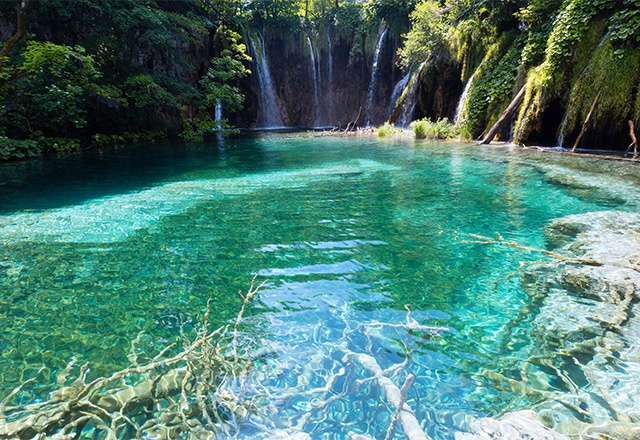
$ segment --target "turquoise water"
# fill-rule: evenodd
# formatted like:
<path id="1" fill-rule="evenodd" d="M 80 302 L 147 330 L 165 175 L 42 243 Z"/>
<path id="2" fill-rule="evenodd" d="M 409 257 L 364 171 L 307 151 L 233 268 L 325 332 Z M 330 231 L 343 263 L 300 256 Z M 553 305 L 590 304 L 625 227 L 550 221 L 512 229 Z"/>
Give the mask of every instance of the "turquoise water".
<path id="1" fill-rule="evenodd" d="M 55 388 L 56 376 L 72 358 L 91 364 L 91 376 L 106 375 L 126 366 L 131 341 L 143 330 L 142 345 L 150 354 L 194 331 L 202 321 L 207 300 L 211 297 L 213 325 L 232 323 L 241 305 L 237 290 L 246 291 L 254 275 L 266 283 L 252 302 L 242 326 L 244 342 L 253 348 L 268 347 L 275 354 L 255 364 L 253 379 L 271 403 L 269 430 L 295 428 L 315 438 L 347 438 L 351 432 L 383 439 L 393 413 L 367 370 L 344 359 L 347 352 L 371 355 L 388 375 L 399 388 L 409 372 L 417 376 L 407 399 L 430 438 L 447 440 L 477 417 L 528 405 L 527 399 L 488 385 L 481 373 L 489 369 L 507 376 L 520 368 L 533 342 L 528 338 L 529 299 L 516 272 L 521 262 L 543 260 L 542 255 L 507 247 L 467 243 L 469 233 L 503 238 L 544 249 L 543 227 L 554 217 L 610 209 L 638 211 L 639 183 L 635 164 L 499 147 L 362 137 L 317 137 L 305 134 L 272 134 L 208 144 L 142 146 L 50 158 L 35 162 L 0 165 L 0 326 L 0 389 L 3 395 L 25 379 L 37 378 L 19 397 L 23 402 L 44 398 Z M 239 438 L 270 437 L 269 431 L 249 424 L 234 433 Z M 318 404 L 335 395 L 327 405 Z"/>

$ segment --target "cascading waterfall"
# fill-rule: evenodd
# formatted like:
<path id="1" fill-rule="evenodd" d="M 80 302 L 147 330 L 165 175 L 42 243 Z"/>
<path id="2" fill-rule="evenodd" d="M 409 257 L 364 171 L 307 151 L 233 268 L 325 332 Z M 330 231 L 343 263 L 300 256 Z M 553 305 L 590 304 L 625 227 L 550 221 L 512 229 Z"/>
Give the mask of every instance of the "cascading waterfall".
<path id="1" fill-rule="evenodd" d="M 379 37 L 374 54 L 372 68 L 371 78 L 368 90 L 368 97 L 365 112 L 365 124 L 370 126 L 371 120 L 371 112 L 373 105 L 373 101 L 377 87 L 379 66 L 379 59 L 385 40 L 385 38 L 388 32 L 388 27 L 385 26 L 379 36 Z"/>
<path id="2" fill-rule="evenodd" d="M 333 67 L 332 48 L 332 44 L 330 36 L 330 28 L 327 28 L 328 54 L 328 109 L 329 119 L 333 124 L 334 116 L 334 112 L 333 101 L 334 103 L 333 94 Z"/>
<path id="3" fill-rule="evenodd" d="M 565 127 L 568 117 L 568 110 L 565 114 L 561 124 L 559 133 L 557 141 L 557 145 L 558 149 L 563 147 L 564 139 L 564 133 Z"/>
<path id="4" fill-rule="evenodd" d="M 281 114 L 281 107 L 275 89 L 268 65 L 265 50 L 264 38 L 259 33 L 257 39 L 251 39 L 251 45 L 253 50 L 255 71 L 257 75 L 257 79 L 259 84 L 262 108 L 262 117 L 258 124 L 262 127 L 279 127 L 283 126 Z"/>
<path id="5" fill-rule="evenodd" d="M 310 59 L 312 75 L 314 94 L 314 124 L 318 125 L 319 96 L 318 77 L 318 73 L 316 63 L 316 58 L 314 54 L 314 49 L 311 40 L 309 36 L 307 36 L 308 46 L 309 44 Z"/>
<path id="6" fill-rule="evenodd" d="M 215 118 L 215 122 L 220 122 L 222 118 L 222 106 L 220 101 L 219 98 L 216 102 L 216 104 L 214 114 Z"/>
<path id="7" fill-rule="evenodd" d="M 463 111 L 465 106 L 466 102 L 467 95 L 474 80 L 477 74 L 484 63 L 484 58 L 483 60 L 475 71 L 469 79 L 466 84 L 457 106 L 454 118 L 454 122 L 456 123 L 458 122 Z"/>
<path id="8" fill-rule="evenodd" d="M 214 116 L 216 124 L 216 137 L 219 141 L 223 139 L 221 122 L 222 120 L 222 105 L 220 101 L 220 99 L 217 99 L 214 111 Z"/>
<path id="9" fill-rule="evenodd" d="M 397 121 L 397 125 L 401 127 L 407 127 L 412 121 L 415 111 L 417 99 L 417 91 L 419 84 L 420 75 L 427 62 L 425 60 L 419 67 L 416 72 L 411 75 L 408 87 L 409 89 L 403 104 L 403 111 Z"/>
<path id="10" fill-rule="evenodd" d="M 411 68 L 409 68 L 405 76 L 398 81 L 393 90 L 388 111 L 390 115 L 395 108 L 398 100 L 401 96 L 407 85 L 411 76 Z"/>

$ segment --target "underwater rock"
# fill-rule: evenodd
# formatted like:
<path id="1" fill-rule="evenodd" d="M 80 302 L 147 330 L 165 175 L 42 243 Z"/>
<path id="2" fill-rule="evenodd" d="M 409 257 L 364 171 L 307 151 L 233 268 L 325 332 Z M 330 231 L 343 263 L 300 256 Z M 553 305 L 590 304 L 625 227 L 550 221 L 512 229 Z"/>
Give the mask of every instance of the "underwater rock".
<path id="1" fill-rule="evenodd" d="M 532 439 L 539 440 L 570 440 L 566 436 L 553 431 L 543 425 L 538 415 L 534 411 L 526 410 L 506 414 L 498 420 L 491 418 L 483 418 L 475 422 L 471 425 L 469 433 L 465 433 L 459 432 L 455 434 L 455 440 L 521 440 L 528 440 Z"/>
<path id="2" fill-rule="evenodd" d="M 553 221 L 546 229 L 547 246 L 569 259 L 529 265 L 522 275 L 522 285 L 530 297 L 530 308 L 536 312 L 531 325 L 531 336 L 536 342 L 529 354 L 532 358 L 545 359 L 543 363 L 564 377 L 562 385 L 546 386 L 535 388 L 531 379 L 538 373 L 534 366 L 529 376 L 523 369 L 522 386 L 529 386 L 531 392 L 546 397 L 535 408 L 540 417 L 533 411 L 511 412 L 499 420 L 487 418 L 475 422 L 470 428 L 470 433 L 456 433 L 456 440 L 525 439 L 567 439 L 566 435 L 594 438 L 640 439 L 640 302 L 640 213 L 607 211 L 568 216 Z"/>
<path id="3" fill-rule="evenodd" d="M 550 242 L 562 241 L 562 236 L 567 242 L 563 250 L 570 251 L 573 255 L 591 259 L 599 260 L 608 264 L 637 264 L 640 260 L 640 213 L 613 211 L 603 211 L 567 216 L 553 221 L 546 229 L 546 234 Z M 573 237 L 566 237 L 567 231 L 572 231 Z"/>
<path id="4" fill-rule="evenodd" d="M 615 329 L 629 319 L 629 308 L 631 301 L 640 299 L 640 271 L 636 269 L 640 256 L 640 214 L 608 211 L 569 216 L 554 220 L 546 229 L 547 241 L 558 253 L 582 260 L 588 260 L 589 264 L 582 264 L 575 262 L 548 263 L 531 266 L 523 275 L 523 285 L 531 296 L 544 296 L 539 312 L 532 324 L 532 335 L 544 345 L 558 346 L 585 341 L 604 334 L 609 329 Z"/>

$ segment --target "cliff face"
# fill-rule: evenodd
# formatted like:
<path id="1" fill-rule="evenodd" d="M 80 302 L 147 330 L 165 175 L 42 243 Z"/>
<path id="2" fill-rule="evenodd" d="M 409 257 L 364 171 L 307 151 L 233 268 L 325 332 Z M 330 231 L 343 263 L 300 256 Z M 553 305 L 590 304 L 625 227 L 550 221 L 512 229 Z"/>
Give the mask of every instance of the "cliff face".
<path id="1" fill-rule="evenodd" d="M 372 32 L 363 42 L 356 42 L 352 36 L 341 34 L 334 26 L 318 32 L 301 31 L 290 35 L 275 34 L 254 34 L 247 37 L 253 60 L 251 80 L 241 84 L 246 97 L 244 111 L 234 117 L 234 122 L 240 126 L 263 127 L 278 125 L 294 127 L 307 126 L 344 126 L 357 120 L 358 125 L 377 125 L 387 121 L 391 108 L 391 96 L 395 85 L 403 76 L 397 65 L 396 55 L 400 40 L 391 29 L 381 26 L 376 32 Z M 269 118 L 270 114 L 277 114 L 278 124 Z"/>

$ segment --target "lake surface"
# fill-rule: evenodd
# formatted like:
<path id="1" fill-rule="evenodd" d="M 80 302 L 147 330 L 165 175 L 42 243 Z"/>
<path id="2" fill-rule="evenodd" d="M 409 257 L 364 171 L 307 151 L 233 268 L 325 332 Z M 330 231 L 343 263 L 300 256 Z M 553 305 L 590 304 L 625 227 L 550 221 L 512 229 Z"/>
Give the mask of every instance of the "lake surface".
<path id="1" fill-rule="evenodd" d="M 22 403 L 44 398 L 55 388 L 56 377 L 74 357 L 91 366 L 90 376 L 106 375 L 127 366 L 131 342 L 143 331 L 139 345 L 151 354 L 195 331 L 202 322 L 207 301 L 210 297 L 212 325 L 232 324 L 241 306 L 238 290 L 246 291 L 253 277 L 265 284 L 250 305 L 241 328 L 246 346 L 270 348 L 272 355 L 255 363 L 253 377 L 270 401 L 270 429 L 296 428 L 314 438 L 341 439 L 355 433 L 383 439 L 393 414 L 369 370 L 344 358 L 348 352 L 370 354 L 398 388 L 410 372 L 417 378 L 408 393 L 408 402 L 431 439 L 450 439 L 475 418 L 530 405 L 528 399 L 491 386 L 483 377 L 484 370 L 506 375 L 521 368 L 533 343 L 528 334 L 530 300 L 517 273 L 522 261 L 544 261 L 543 255 L 514 248 L 468 243 L 469 235 L 498 236 L 537 248 L 545 248 L 544 228 L 552 218 L 601 210 L 640 211 L 640 184 L 636 164 L 503 147 L 366 137 L 320 137 L 308 134 L 265 134 L 239 139 L 187 145 L 157 144 L 105 149 L 29 162 L 0 165 L 0 386 L 3 396 L 24 380 L 36 378 L 18 397 Z M 232 433 L 239 438 L 270 438 L 270 433 L 249 424 Z M 399 426 L 396 438 L 404 438 Z"/>

